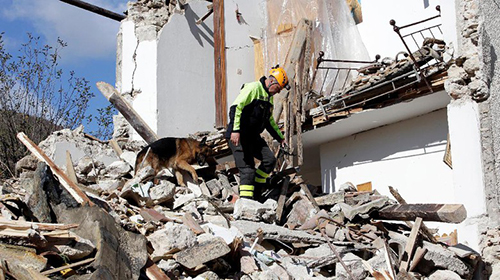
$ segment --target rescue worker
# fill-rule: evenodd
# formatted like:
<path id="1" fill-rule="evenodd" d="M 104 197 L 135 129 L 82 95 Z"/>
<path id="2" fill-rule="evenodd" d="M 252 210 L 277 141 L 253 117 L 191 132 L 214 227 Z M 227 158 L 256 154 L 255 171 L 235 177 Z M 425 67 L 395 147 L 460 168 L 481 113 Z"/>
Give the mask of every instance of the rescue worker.
<path id="1" fill-rule="evenodd" d="M 288 80 L 285 70 L 277 66 L 271 70 L 268 78 L 264 76 L 258 81 L 244 84 L 241 89 L 239 94 L 234 102 L 231 106 L 229 114 L 230 119 L 225 136 L 228 140 L 229 146 L 232 150 L 236 166 L 239 170 L 240 176 L 240 180 L 239 193 L 241 198 L 257 199 L 260 195 L 261 188 L 265 185 L 266 181 L 276 164 L 276 159 L 273 153 L 265 141 L 259 136 L 265 128 L 281 145 L 285 145 L 285 140 L 273 117 L 273 95 L 277 94 L 284 88 L 289 89 Z M 256 170 L 254 158 L 260 159 L 260 165 Z"/>

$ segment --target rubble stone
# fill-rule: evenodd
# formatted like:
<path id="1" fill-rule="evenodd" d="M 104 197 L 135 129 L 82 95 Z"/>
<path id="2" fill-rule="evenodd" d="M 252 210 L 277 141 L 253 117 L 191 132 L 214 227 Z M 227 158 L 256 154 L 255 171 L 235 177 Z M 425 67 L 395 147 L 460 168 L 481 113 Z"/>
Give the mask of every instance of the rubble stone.
<path id="1" fill-rule="evenodd" d="M 364 267 L 362 263 L 362 259 L 359 257 L 351 253 L 346 253 L 342 258 L 343 261 L 346 265 L 355 279 L 363 279 L 367 277 L 368 276 L 368 272 Z M 339 261 L 336 265 L 336 276 L 340 278 L 341 279 L 350 279 L 347 272 L 344 268 L 340 262 Z"/>
<path id="2" fill-rule="evenodd" d="M 162 257 L 168 254 L 174 253 L 180 250 L 190 247 L 194 245 L 196 241 L 196 237 L 194 233 L 187 227 L 183 225 L 175 224 L 170 222 L 166 224 L 164 229 L 155 232 L 147 237 L 153 247 L 154 251 L 151 255 L 153 261 L 157 261 Z"/>
<path id="3" fill-rule="evenodd" d="M 222 238 L 213 238 L 213 239 L 197 244 L 186 249 L 178 253 L 174 256 L 177 261 L 182 265 L 188 268 L 193 268 L 197 266 L 207 262 L 223 256 L 227 254 L 231 251 L 230 249 Z"/>
<path id="4" fill-rule="evenodd" d="M 207 271 L 203 273 L 194 278 L 193 280 L 217 280 L 221 279 L 217 274 L 211 271 Z"/>
<path id="5" fill-rule="evenodd" d="M 34 175 L 33 180 L 29 180 L 25 185 L 28 196 L 27 199 L 27 204 L 34 217 L 36 218 L 38 222 L 48 223 L 52 222 L 51 213 L 48 202 L 47 201 L 47 197 L 44 191 L 44 186 L 47 187 L 46 184 L 57 184 L 53 177 L 49 168 L 45 163 L 40 162 L 38 166 Z"/>
<path id="6" fill-rule="evenodd" d="M 253 200 L 241 198 L 237 200 L 234 206 L 234 211 L 233 215 L 235 219 L 240 219 L 253 221 L 257 221 L 271 222 L 275 220 L 276 214 L 277 202 L 273 200 L 269 199 L 263 204 Z"/>
<path id="7" fill-rule="evenodd" d="M 75 244 L 69 245 L 55 245 L 55 246 L 59 252 L 63 255 L 67 257 L 72 261 L 74 261 L 82 259 L 90 255 L 95 249 L 95 247 L 90 240 L 82 238 L 80 238 Z"/>
<path id="8" fill-rule="evenodd" d="M 123 177 L 129 173 L 132 169 L 130 165 L 127 162 L 119 160 L 112 163 L 108 166 L 106 168 L 104 171 L 105 177 L 112 179 L 118 179 Z"/>
<path id="9" fill-rule="evenodd" d="M 150 188 L 149 193 L 151 199 L 153 204 L 155 205 L 170 201 L 174 198 L 175 193 L 176 185 L 168 181 L 164 180 L 162 180 L 159 184 Z"/>

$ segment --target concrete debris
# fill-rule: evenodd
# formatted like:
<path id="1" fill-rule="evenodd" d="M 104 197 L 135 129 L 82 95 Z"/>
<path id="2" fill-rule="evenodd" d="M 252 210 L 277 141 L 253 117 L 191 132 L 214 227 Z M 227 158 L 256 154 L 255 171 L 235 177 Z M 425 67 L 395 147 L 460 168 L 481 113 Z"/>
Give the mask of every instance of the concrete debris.
<path id="1" fill-rule="evenodd" d="M 139 279 L 140 275 L 151 275 L 151 267 L 155 268 L 155 275 L 163 273 L 171 279 L 339 279 L 348 279 L 351 274 L 357 279 L 373 279 L 366 265 L 376 272 L 388 271 L 387 258 L 391 260 L 395 275 L 405 275 L 409 279 L 421 276 L 438 279 L 471 278 L 481 259 L 479 254 L 463 246 L 449 247 L 428 242 L 428 237 L 419 235 L 411 241 L 426 250 L 426 254 L 406 256 L 412 269 L 409 273 L 398 270 L 400 261 L 403 257 L 410 229 L 402 225 L 373 220 L 382 210 L 391 214 L 396 202 L 373 191 L 359 191 L 350 183 L 344 184 L 341 190 L 331 194 L 304 195 L 301 180 L 290 180 L 283 209 L 282 224 L 276 224 L 279 192 L 266 191 L 258 201 L 238 198 L 233 187 L 238 185 L 238 175 L 233 168 L 197 169 L 201 184 L 190 182 L 184 187 L 178 184 L 175 177 L 167 171 L 155 175 L 151 168 L 145 167 L 132 174 L 130 165 L 141 146 L 120 141 L 121 158 L 105 153 L 100 154 L 93 144 L 105 151 L 113 149 L 108 144 L 85 137 L 78 130 L 58 133 L 65 145 L 79 148 L 70 152 L 85 151 L 82 155 L 73 157 L 78 185 L 88 196 L 95 206 L 82 205 L 76 202 L 66 189 L 61 186 L 44 163 L 32 166 L 27 157 L 19 162 L 20 176 L 0 185 L 0 208 L 2 215 L 0 226 L 0 259 L 7 263 L 12 275 L 28 275 L 47 272 L 48 277 L 70 262 L 74 279 Z M 5 246 L 22 245 L 15 248 L 30 251 L 19 257 L 6 252 Z M 270 180 L 268 188 L 279 190 L 284 180 Z M 41 144 L 52 156 L 58 154 L 46 144 Z M 433 216 L 432 207 L 424 208 L 428 217 Z M 57 137 L 51 135 L 49 143 L 57 145 Z M 41 222 L 27 225 L 25 220 Z M 456 208 L 447 208 L 452 215 Z M 221 144 L 212 138 L 213 143 Z"/>
<path id="2" fill-rule="evenodd" d="M 203 264 L 207 262 L 223 256 L 229 253 L 231 250 L 222 238 L 215 238 L 208 240 L 190 247 L 176 254 L 174 257 L 179 263 L 185 267 L 192 269 L 199 265 Z"/>

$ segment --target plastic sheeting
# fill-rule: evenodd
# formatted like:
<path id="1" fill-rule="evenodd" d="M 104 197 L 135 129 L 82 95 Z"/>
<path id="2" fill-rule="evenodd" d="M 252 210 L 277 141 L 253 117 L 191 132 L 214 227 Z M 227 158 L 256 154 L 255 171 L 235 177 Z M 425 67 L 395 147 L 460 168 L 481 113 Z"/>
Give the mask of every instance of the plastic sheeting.
<path id="1" fill-rule="evenodd" d="M 290 47 L 293 37 L 294 32 L 293 27 L 303 18 L 310 19 L 313 23 L 312 40 L 312 48 L 313 62 L 317 58 L 319 51 L 323 51 L 325 54 L 324 58 L 334 59 L 361 60 L 371 60 L 361 38 L 352 16 L 348 9 L 346 0 L 271 0 L 267 2 L 267 27 L 264 31 L 264 46 L 263 50 L 264 54 L 264 62 L 266 69 L 269 69 L 277 64 L 283 64 Z M 316 77 L 316 81 L 312 89 L 318 93 L 323 83 L 323 76 Z M 330 92 L 333 79 L 327 80 L 325 84 L 329 84 L 330 88 L 326 87 L 324 92 Z M 310 69 L 311 77 L 314 70 L 314 65 L 310 65 Z"/>

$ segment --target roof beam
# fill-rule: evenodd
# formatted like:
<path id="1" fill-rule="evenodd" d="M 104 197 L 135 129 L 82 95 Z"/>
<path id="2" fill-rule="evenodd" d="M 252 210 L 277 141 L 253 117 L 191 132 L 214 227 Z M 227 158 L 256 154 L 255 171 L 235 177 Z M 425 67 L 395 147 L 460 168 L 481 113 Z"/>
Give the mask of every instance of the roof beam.
<path id="1" fill-rule="evenodd" d="M 62 2 L 78 7 L 83 9 L 100 15 L 117 21 L 121 21 L 121 20 L 125 19 L 125 15 L 119 14 L 103 8 L 93 5 L 83 1 L 77 0 L 59 0 Z"/>

